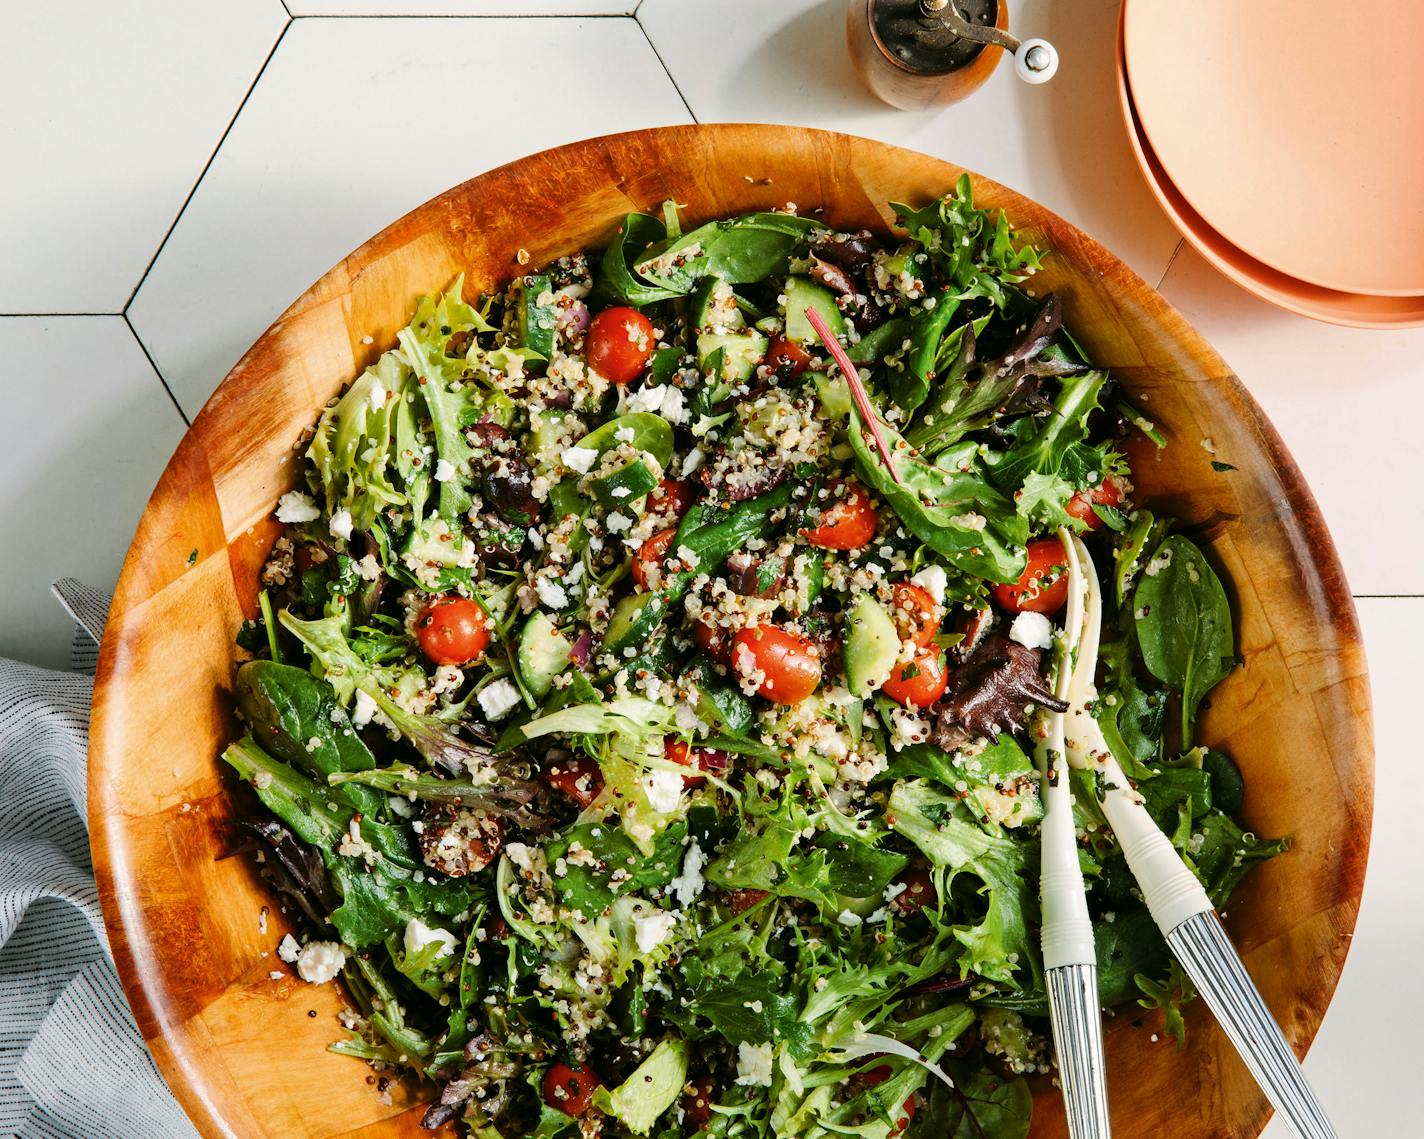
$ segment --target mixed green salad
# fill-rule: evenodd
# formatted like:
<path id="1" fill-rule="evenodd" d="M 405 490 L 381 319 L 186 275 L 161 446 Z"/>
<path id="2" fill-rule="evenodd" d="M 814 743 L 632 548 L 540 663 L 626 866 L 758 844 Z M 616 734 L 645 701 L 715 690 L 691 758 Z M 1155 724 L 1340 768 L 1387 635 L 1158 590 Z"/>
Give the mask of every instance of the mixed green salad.
<path id="1" fill-rule="evenodd" d="M 1038 784 L 1029 741 L 1036 714 L 1054 709 L 1050 650 L 1067 589 L 1058 527 L 1083 534 L 1109 575 L 1096 716 L 1117 759 L 1219 905 L 1254 864 L 1283 848 L 1242 830 L 1239 769 L 1195 738 L 1197 711 L 1235 662 L 1230 607 L 1219 579 L 1188 535 L 1135 501 L 1124 441 L 1167 442 L 1063 330 L 1060 300 L 1033 288 L 1042 253 L 973 201 L 968 179 L 942 200 L 896 210 L 895 236 L 840 231 L 791 207 L 682 229 L 676 206 L 629 215 L 606 251 L 565 257 L 487 294 L 462 281 L 419 302 L 408 328 L 326 409 L 305 443 L 304 487 L 279 502 L 283 531 L 264 570 L 260 619 L 243 628 L 236 694 L 247 733 L 224 754 L 265 807 L 244 824 L 294 926 L 277 951 L 307 981 L 342 980 L 350 1005 L 336 1050 L 429 1087 L 425 1124 L 481 1136 L 920 1136 L 1018 1139 L 1030 1126 L 1029 1076 L 1051 1072 L 1037 934 Z M 1102 1001 L 1180 1037 L 1189 987 L 1170 961 L 1101 814 L 1092 771 L 1074 772 L 1081 857 L 1097 927 Z"/>

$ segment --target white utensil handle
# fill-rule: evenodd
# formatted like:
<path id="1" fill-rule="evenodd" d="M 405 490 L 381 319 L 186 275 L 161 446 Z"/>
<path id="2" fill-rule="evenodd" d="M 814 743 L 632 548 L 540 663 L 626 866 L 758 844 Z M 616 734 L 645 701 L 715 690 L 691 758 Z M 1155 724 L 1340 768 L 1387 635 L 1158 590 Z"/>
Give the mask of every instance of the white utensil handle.
<path id="1" fill-rule="evenodd" d="M 1103 765 L 1102 778 L 1107 789 L 1102 806 L 1154 920 L 1165 935 L 1187 919 L 1215 909 L 1202 885 L 1149 815 L 1139 796 L 1133 791 L 1115 759 L 1109 757 Z"/>

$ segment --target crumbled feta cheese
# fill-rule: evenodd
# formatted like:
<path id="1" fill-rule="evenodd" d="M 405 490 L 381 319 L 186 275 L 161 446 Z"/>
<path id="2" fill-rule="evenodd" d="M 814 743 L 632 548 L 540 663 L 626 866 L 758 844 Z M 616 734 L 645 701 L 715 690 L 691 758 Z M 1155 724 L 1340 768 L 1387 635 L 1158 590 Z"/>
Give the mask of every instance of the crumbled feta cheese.
<path id="1" fill-rule="evenodd" d="M 594 449 L 575 446 L 564 449 L 561 457 L 563 465 L 576 472 L 584 474 L 590 470 L 598 458 L 599 452 Z"/>
<path id="2" fill-rule="evenodd" d="M 379 710 L 376 701 L 363 690 L 357 689 L 351 716 L 351 722 L 357 729 L 366 727 Z"/>
<path id="3" fill-rule="evenodd" d="M 702 869 L 708 861 L 697 842 L 693 840 L 689 845 L 683 863 L 681 873 L 669 883 L 670 888 L 682 907 L 687 907 L 700 895 L 705 885 Z"/>
<path id="4" fill-rule="evenodd" d="M 635 941 L 640 952 L 650 953 L 667 939 L 676 923 L 676 914 L 664 911 L 654 911 L 645 915 L 640 915 L 634 918 Z"/>
<path id="5" fill-rule="evenodd" d="M 983 515 L 973 512 L 969 512 L 964 514 L 951 517 L 949 521 L 954 525 L 966 530 L 977 531 L 983 531 L 987 524 L 987 519 Z"/>
<path id="6" fill-rule="evenodd" d="M 454 465 L 448 459 L 440 458 L 437 462 L 433 474 L 434 479 L 438 482 L 444 482 L 452 480 L 455 476 L 456 472 Z"/>
<path id="7" fill-rule="evenodd" d="M 454 952 L 457 942 L 456 936 L 449 930 L 427 926 L 420 918 L 412 918 L 407 924 L 404 934 L 404 948 L 407 956 L 413 955 L 436 943 L 444 947 L 435 952 L 434 959 L 447 956 Z"/>
<path id="8" fill-rule="evenodd" d="M 278 521 L 284 523 L 303 523 L 315 520 L 320 516 L 320 511 L 315 502 L 309 495 L 298 491 L 291 491 L 281 496 L 278 502 L 276 514 Z"/>
<path id="9" fill-rule="evenodd" d="M 620 513 L 616 512 L 611 512 L 607 517 L 606 522 L 608 530 L 613 533 L 617 533 L 629 530 L 632 525 L 632 520 Z"/>
<path id="10" fill-rule="evenodd" d="M 277 953 L 280 959 L 288 963 L 297 963 L 302 948 L 291 934 L 286 934 L 277 947 Z"/>
<path id="11" fill-rule="evenodd" d="M 346 960 L 345 952 L 339 943 L 330 941 L 313 941 L 307 943 L 302 949 L 297 961 L 297 970 L 302 979 L 314 984 L 323 984 L 331 981 L 338 975 Z"/>
<path id="12" fill-rule="evenodd" d="M 555 581 L 548 577 L 538 577 L 535 582 L 535 591 L 542 605 L 553 610 L 560 610 L 566 607 L 568 603 L 568 597 L 565 589 Z"/>
<path id="13" fill-rule="evenodd" d="M 335 512 L 330 519 L 329 526 L 330 533 L 335 537 L 345 540 L 350 540 L 354 527 L 353 519 L 349 510 L 342 509 Z"/>
<path id="14" fill-rule="evenodd" d="M 862 918 L 857 914 L 849 910 L 842 910 L 837 918 L 838 923 L 844 926 L 851 927 L 859 926 L 862 922 Z"/>
<path id="15" fill-rule="evenodd" d="M 1041 613 L 1026 611 L 1017 615 L 1012 624 L 1009 633 L 1010 639 L 1028 648 L 1035 649 L 1047 649 L 1051 644 L 1053 626 L 1048 618 Z"/>
<path id="16" fill-rule="evenodd" d="M 749 1086 L 772 1086 L 773 1050 L 771 1043 L 757 1045 L 741 1042 L 738 1047 L 737 1077 L 735 1081 L 738 1085 Z"/>
<path id="17" fill-rule="evenodd" d="M 945 601 L 947 582 L 947 575 L 945 570 L 937 565 L 928 565 L 910 578 L 911 582 L 926 590 L 933 598 L 936 604 L 942 606 Z"/>
<path id="18" fill-rule="evenodd" d="M 661 410 L 666 393 L 671 389 L 664 386 L 646 385 L 627 398 L 627 412 L 632 413 L 655 413 Z M 627 429 L 631 440 L 633 433 L 631 429 Z M 626 429 L 620 429 L 619 437 L 621 440 L 621 431 Z"/>
<path id="19" fill-rule="evenodd" d="M 507 678 L 500 678 L 479 692 L 478 700 L 487 720 L 496 721 L 509 714 L 521 701 L 520 693 L 514 684 Z"/>
<path id="20" fill-rule="evenodd" d="M 677 772 L 665 769 L 656 769 L 649 772 L 641 781 L 647 795 L 648 801 L 653 810 L 665 814 L 676 810 L 681 795 L 683 784 L 683 777 Z"/>

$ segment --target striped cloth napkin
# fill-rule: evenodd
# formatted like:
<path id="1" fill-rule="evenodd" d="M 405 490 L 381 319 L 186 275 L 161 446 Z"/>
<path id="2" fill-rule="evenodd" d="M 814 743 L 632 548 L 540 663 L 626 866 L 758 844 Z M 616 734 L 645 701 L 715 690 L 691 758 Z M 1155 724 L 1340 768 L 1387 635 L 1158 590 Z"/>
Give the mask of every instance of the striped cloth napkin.
<path id="1" fill-rule="evenodd" d="M 55 672 L 0 658 L 0 1136 L 28 1139 L 190 1139 L 197 1134 L 164 1084 L 137 1030 L 110 959 L 89 855 L 86 807 L 86 763 L 92 678 L 109 598 L 72 579 L 62 579 L 52 589 L 77 624 L 71 672 Z"/>

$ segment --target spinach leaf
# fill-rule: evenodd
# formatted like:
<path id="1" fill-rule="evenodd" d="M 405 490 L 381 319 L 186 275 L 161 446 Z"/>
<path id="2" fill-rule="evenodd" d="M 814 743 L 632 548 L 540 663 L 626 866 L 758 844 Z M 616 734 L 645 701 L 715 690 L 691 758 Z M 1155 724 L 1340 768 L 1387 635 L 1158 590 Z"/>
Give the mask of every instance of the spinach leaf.
<path id="1" fill-rule="evenodd" d="M 672 426 L 664 418 L 651 413 L 637 412 L 613 418 L 580 439 L 577 444 L 578 448 L 603 452 L 613 448 L 626 439 L 634 449 L 648 452 L 665 468 L 671 458 L 674 445 Z"/>
<path id="2" fill-rule="evenodd" d="M 754 213 L 708 223 L 680 236 L 657 243 L 637 260 L 634 271 L 644 280 L 673 295 L 688 294 L 704 276 L 718 276 L 730 284 L 754 282 L 785 273 L 794 247 L 824 223 L 790 214 Z"/>
<path id="3" fill-rule="evenodd" d="M 1026 1080 L 1018 1078 L 1005 1082 L 981 1064 L 950 1064 L 950 1071 L 956 1084 L 952 1090 L 936 1080 L 929 1091 L 928 1126 L 924 1133 L 951 1139 L 1022 1139 L 1028 1134 L 1033 1112 L 1033 1097 Z"/>
<path id="4" fill-rule="evenodd" d="M 961 468 L 929 463 L 886 423 L 879 424 L 901 482 L 895 481 L 856 413 L 855 422 L 848 426 L 847 436 L 855 455 L 860 477 L 890 505 L 907 528 L 923 543 L 946 557 L 956 568 L 969 575 L 995 582 L 1015 581 L 1023 571 L 1028 527 L 1011 500 L 988 484 L 975 460 L 965 456 Z"/>
<path id="5" fill-rule="evenodd" d="M 1151 674 L 1182 695 L 1182 747 L 1190 746 L 1192 725 L 1202 698 L 1235 667 L 1233 627 L 1229 604 L 1222 583 L 1197 547 L 1182 535 L 1167 538 L 1152 556 L 1135 591 L 1133 600 L 1136 635 L 1144 663 Z"/>
<path id="6" fill-rule="evenodd" d="M 652 216 L 640 213 L 629 213 L 618 235 L 606 250 L 600 263 L 601 273 L 598 289 L 622 304 L 640 306 L 670 299 L 681 294 L 676 290 L 649 283 L 635 274 L 631 267 L 633 259 L 643 256 L 649 248 L 667 237 L 665 224 Z"/>
<path id="7" fill-rule="evenodd" d="M 687 831 L 686 823 L 679 821 L 666 828 L 657 838 L 652 856 L 645 856 L 621 827 L 605 824 L 578 824 L 546 848 L 551 866 L 563 858 L 566 865 L 565 873 L 553 875 L 555 891 L 562 903 L 590 918 L 598 916 L 621 894 L 663 886 L 677 876 L 682 862 L 682 850 Z M 591 864 L 568 860 L 569 851 L 576 842 L 596 860 Z"/>
<path id="8" fill-rule="evenodd" d="M 755 1044 L 773 1041 L 788 1044 L 793 1054 L 804 1060 L 809 1055 L 812 1028 L 800 1018 L 801 1000 L 785 992 L 785 979 L 773 973 L 748 970 L 729 983 L 718 984 L 693 1000 L 692 1010 L 712 1023 L 712 1028 L 733 1044 L 745 1042 Z"/>
<path id="9" fill-rule="evenodd" d="M 909 863 L 908 856 L 891 851 L 887 851 L 850 837 L 822 832 L 815 841 L 816 848 L 824 853 L 827 880 L 832 890 L 841 895 L 861 899 L 877 897 Z"/>
<path id="10" fill-rule="evenodd" d="M 269 661 L 251 661 L 239 668 L 236 678 L 236 694 L 239 707 L 252 732 L 270 752 L 321 780 L 334 773 L 365 771 L 375 768 L 375 758 L 355 731 L 331 686 L 302 669 Z M 362 813 L 374 816 L 384 805 L 384 797 L 358 783 L 332 790 L 332 796 Z"/>

